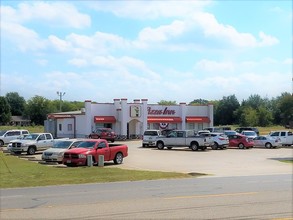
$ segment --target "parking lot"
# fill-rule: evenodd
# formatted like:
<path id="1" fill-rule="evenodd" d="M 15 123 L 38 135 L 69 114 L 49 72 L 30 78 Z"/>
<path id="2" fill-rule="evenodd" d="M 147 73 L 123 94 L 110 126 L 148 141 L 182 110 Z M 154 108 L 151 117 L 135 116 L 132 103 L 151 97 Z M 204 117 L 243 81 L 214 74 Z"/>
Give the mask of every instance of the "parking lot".
<path id="1" fill-rule="evenodd" d="M 134 141 L 126 141 L 120 142 L 129 146 L 129 156 L 125 158 L 123 164 L 119 165 L 114 165 L 120 168 L 127 169 L 175 172 L 192 173 L 198 173 L 209 174 L 209 176 L 241 176 L 279 174 L 291 174 L 293 170 L 292 163 L 279 162 L 279 160 L 293 159 L 293 147 L 283 147 L 275 149 L 256 148 L 248 149 L 238 149 L 212 150 L 209 148 L 205 151 L 192 151 L 187 148 L 181 148 L 169 150 L 159 150 L 155 148 L 143 148 L 141 140 L 136 140 Z M 35 162 L 40 162 L 41 154 L 40 152 L 35 155 L 21 155 L 22 158 L 27 158 Z M 112 167 L 112 163 L 107 163 L 104 167 Z"/>

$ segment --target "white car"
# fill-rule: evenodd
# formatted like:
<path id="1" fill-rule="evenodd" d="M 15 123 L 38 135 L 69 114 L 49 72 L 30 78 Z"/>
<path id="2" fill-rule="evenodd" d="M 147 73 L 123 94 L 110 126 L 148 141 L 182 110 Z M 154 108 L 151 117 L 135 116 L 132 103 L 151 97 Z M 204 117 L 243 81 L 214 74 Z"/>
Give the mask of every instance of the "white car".
<path id="1" fill-rule="evenodd" d="M 282 142 L 277 137 L 277 139 L 270 136 L 259 136 L 253 139 L 255 146 L 257 146 L 269 148 L 276 148 L 282 146 Z"/>
<path id="2" fill-rule="evenodd" d="M 152 146 L 156 146 L 156 141 L 157 137 L 161 136 L 162 135 L 160 130 L 145 130 L 144 135 L 143 133 L 143 138 L 142 145 L 143 147 Z"/>
<path id="3" fill-rule="evenodd" d="M 62 163 L 63 155 L 66 150 L 70 149 L 79 145 L 79 144 L 84 141 L 80 139 L 62 139 L 58 140 L 55 140 L 54 143 L 53 147 L 50 148 L 46 150 L 42 153 L 42 160 L 46 162 L 53 162 Z"/>
<path id="4" fill-rule="evenodd" d="M 240 133 L 248 138 L 253 139 L 257 137 L 258 136 L 256 132 L 254 131 L 247 130 L 243 131 Z"/>
<path id="5" fill-rule="evenodd" d="M 227 148 L 229 144 L 229 141 L 228 136 L 222 133 L 218 133 L 214 132 L 212 133 L 210 133 L 213 139 L 214 143 L 212 146 L 212 149 L 215 150 L 219 148 L 222 149 Z"/>
<path id="6" fill-rule="evenodd" d="M 29 131 L 27 130 L 1 130 L 0 133 L 0 147 L 6 144 L 9 144 L 9 142 L 20 137 L 24 135 L 29 134 Z"/>

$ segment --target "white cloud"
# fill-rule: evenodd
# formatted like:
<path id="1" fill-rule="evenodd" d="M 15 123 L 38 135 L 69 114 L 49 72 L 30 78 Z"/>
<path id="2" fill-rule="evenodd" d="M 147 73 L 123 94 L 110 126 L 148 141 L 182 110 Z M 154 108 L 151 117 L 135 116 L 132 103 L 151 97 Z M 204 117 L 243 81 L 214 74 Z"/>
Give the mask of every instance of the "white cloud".
<path id="1" fill-rule="evenodd" d="M 89 16 L 85 14 L 79 13 L 77 9 L 71 4 L 63 2 L 35 2 L 29 3 L 22 3 L 18 4 L 17 8 L 13 9 L 12 7 L 6 6 L 1 6 L 1 12 L 2 14 L 1 19 L 7 22 L 8 21 L 14 23 L 24 23 L 32 21 L 44 22 L 48 25 L 77 28 L 89 27 L 91 23 L 91 20 Z"/>
<path id="2" fill-rule="evenodd" d="M 75 59 L 71 59 L 67 62 L 70 64 L 78 67 L 83 67 L 88 65 L 88 61 L 85 59 L 73 58 Z"/>
<path id="3" fill-rule="evenodd" d="M 261 40 L 258 44 L 258 46 L 262 47 L 265 46 L 271 46 L 279 43 L 279 40 L 276 38 L 272 36 L 266 35 L 265 33 L 261 32 L 260 31 L 259 36 Z"/>
<path id="4" fill-rule="evenodd" d="M 233 72 L 235 68 L 234 64 L 230 61 L 224 61 L 220 62 L 203 59 L 203 60 L 198 61 L 195 66 L 195 68 L 201 70 L 211 72 L 227 72 L 225 71 Z"/>
<path id="5" fill-rule="evenodd" d="M 15 23 L 8 23 L 3 21 L 2 23 L 1 21 L 1 37 L 2 37 L 16 44 L 16 45 L 21 51 L 34 50 L 44 49 L 46 46 L 46 41 L 41 39 L 38 34 L 38 33 L 32 30 Z"/>
<path id="6" fill-rule="evenodd" d="M 181 0 L 182 1 L 123 1 L 124 2 L 115 1 L 115 3 L 107 1 L 100 1 L 90 2 L 89 5 L 92 8 L 98 11 L 110 12 L 119 17 L 123 17 L 135 19 L 157 19 L 163 17 L 167 18 L 174 17 L 184 17 L 189 16 L 195 12 L 200 10 L 204 7 L 211 4 L 212 1 L 208 0 L 202 1 L 185 1 Z"/>

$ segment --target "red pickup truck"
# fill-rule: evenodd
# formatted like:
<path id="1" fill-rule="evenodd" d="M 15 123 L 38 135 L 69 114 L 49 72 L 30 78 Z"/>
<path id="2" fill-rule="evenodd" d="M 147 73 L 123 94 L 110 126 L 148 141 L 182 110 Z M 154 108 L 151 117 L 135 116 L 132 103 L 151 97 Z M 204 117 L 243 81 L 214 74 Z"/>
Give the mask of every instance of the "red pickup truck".
<path id="1" fill-rule="evenodd" d="M 87 165 L 87 159 L 90 154 L 92 158 L 93 165 L 98 165 L 99 155 L 103 155 L 104 157 L 104 161 L 109 161 L 113 160 L 115 164 L 120 164 L 123 162 L 123 158 L 128 156 L 128 146 L 124 144 L 110 144 L 104 139 L 89 139 L 80 143 L 78 146 L 68 150 L 64 152 L 64 156 L 62 162 L 64 164 L 68 166 L 72 166 Z"/>

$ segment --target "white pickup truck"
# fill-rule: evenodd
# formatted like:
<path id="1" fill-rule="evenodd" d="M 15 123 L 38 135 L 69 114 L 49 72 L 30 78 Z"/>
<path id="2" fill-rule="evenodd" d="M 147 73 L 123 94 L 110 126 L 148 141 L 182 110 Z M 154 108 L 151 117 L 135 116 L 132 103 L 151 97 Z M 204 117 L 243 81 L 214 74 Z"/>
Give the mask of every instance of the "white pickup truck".
<path id="1" fill-rule="evenodd" d="M 14 154 L 19 154 L 23 152 L 25 152 L 29 155 L 35 154 L 36 150 L 37 151 L 45 150 L 52 147 L 54 141 L 53 137 L 51 133 L 31 133 L 26 136 L 22 139 L 18 139 L 10 141 L 9 145 L 10 151 L 16 153 Z"/>
<path id="2" fill-rule="evenodd" d="M 194 151 L 197 151 L 198 149 L 205 150 L 210 144 L 206 139 L 204 136 L 199 136 L 201 135 L 196 134 L 194 130 L 174 130 L 170 132 L 169 132 L 167 136 L 161 136 L 156 138 L 157 142 L 156 144 L 158 149 L 162 150 L 165 146 L 167 149 L 171 149 L 174 147 L 188 147 Z"/>
<path id="3" fill-rule="evenodd" d="M 269 136 L 273 137 L 274 138 L 279 138 L 282 143 L 282 145 L 293 145 L 293 133 L 290 131 L 273 131 L 271 132 L 270 132 Z"/>

